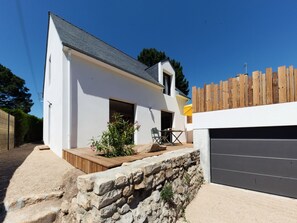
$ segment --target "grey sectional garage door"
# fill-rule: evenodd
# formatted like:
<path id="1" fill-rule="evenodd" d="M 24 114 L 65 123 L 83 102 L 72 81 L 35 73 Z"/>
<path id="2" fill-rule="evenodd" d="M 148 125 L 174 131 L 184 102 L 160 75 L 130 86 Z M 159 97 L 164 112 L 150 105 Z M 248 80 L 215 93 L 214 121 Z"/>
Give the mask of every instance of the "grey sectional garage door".
<path id="1" fill-rule="evenodd" d="M 243 188 L 285 196 L 297 198 L 297 126 L 289 127 L 242 128 L 232 129 L 218 129 L 210 130 L 211 144 L 211 181 L 215 183 L 223 184 Z"/>

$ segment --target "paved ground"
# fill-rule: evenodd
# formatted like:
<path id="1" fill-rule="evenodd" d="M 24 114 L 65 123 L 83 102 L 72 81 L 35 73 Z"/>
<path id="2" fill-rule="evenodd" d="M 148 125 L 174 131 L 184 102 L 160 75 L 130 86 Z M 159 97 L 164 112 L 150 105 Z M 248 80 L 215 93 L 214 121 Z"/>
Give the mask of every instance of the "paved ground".
<path id="1" fill-rule="evenodd" d="M 207 184 L 202 186 L 195 198 L 186 209 L 186 213 L 185 215 L 188 222 L 193 223 L 218 223 L 216 222 L 225 223 L 248 223 L 252 222 L 261 223 L 277 223 L 281 222 L 292 223 L 297 223 L 297 200 L 278 196 L 230 187 L 213 184 Z"/>
<path id="2" fill-rule="evenodd" d="M 15 171 L 23 162 L 26 158 L 33 150 L 33 148 L 37 145 L 35 144 L 26 144 L 22 146 L 11 150 L 10 150 L 6 152 L 0 153 L 0 217 L 4 209 L 3 201 L 6 193 L 7 188 L 12 177 Z M 1 221 L 1 216 L 0 218 L 0 223 Z"/>
<path id="3" fill-rule="evenodd" d="M 4 203 L 6 208 L 8 207 L 19 208 L 18 205 L 21 200 L 24 205 L 39 202 L 45 199 L 49 200 L 51 196 L 54 197 L 63 191 L 65 183 L 65 179 L 69 180 L 72 175 L 75 180 L 78 175 L 85 174 L 76 169 L 64 160 L 63 160 L 58 157 L 50 150 L 40 150 L 36 147 L 34 150 L 35 144 L 27 144 L 19 148 L 16 148 L 10 151 L 0 154 L 0 208 L 2 208 L 2 214 L 0 211 L 0 222 L 3 220 L 7 213 L 5 211 L 3 203 Z M 76 185 L 74 181 L 73 185 Z"/>

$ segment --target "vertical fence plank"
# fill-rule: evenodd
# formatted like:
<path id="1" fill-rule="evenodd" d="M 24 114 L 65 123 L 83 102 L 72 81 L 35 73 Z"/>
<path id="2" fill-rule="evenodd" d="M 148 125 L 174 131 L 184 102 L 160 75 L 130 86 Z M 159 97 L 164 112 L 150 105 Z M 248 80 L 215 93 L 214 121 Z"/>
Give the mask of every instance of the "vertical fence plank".
<path id="1" fill-rule="evenodd" d="M 229 109 L 233 108 L 232 93 L 232 87 L 233 89 L 232 81 L 233 83 L 232 78 L 229 78 L 228 81 L 228 107 Z"/>
<path id="2" fill-rule="evenodd" d="M 240 97 L 239 102 L 239 107 L 244 107 L 245 105 L 245 92 L 246 94 L 245 89 L 246 84 L 245 81 L 245 77 L 246 75 L 241 74 L 239 77 L 239 92 L 240 96 L 239 99 Z"/>
<path id="3" fill-rule="evenodd" d="M 289 88 L 290 84 L 289 69 L 290 68 L 286 68 L 286 102 L 289 102 L 290 100 L 290 89 Z"/>
<path id="4" fill-rule="evenodd" d="M 213 110 L 214 104 L 214 83 L 211 83 L 210 88 L 210 110 L 213 111 L 214 109 Z"/>
<path id="5" fill-rule="evenodd" d="M 213 87 L 213 95 L 214 93 L 213 98 L 213 110 L 219 110 L 219 102 L 218 104 L 219 98 L 219 90 L 218 92 L 219 87 L 216 83 Z"/>
<path id="6" fill-rule="evenodd" d="M 219 100 L 218 98 L 219 102 L 219 110 L 222 110 L 223 108 L 223 81 L 220 81 L 219 90 L 218 94 L 219 92 Z"/>
<path id="7" fill-rule="evenodd" d="M 262 82 L 262 73 L 263 72 L 259 71 L 259 105 L 262 105 L 263 103 L 262 91 L 263 93 L 262 85 L 263 87 Z"/>
<path id="8" fill-rule="evenodd" d="M 273 72 L 272 78 L 273 90 L 273 103 L 279 103 L 279 94 L 278 79 L 278 74 L 277 72 Z"/>
<path id="9" fill-rule="evenodd" d="M 196 91 L 196 112 L 202 112 L 204 111 L 201 111 L 200 104 L 200 99 L 201 101 L 200 97 L 200 93 L 201 89 L 199 87 Z"/>
<path id="10" fill-rule="evenodd" d="M 205 106 L 205 96 L 204 91 L 205 93 L 205 88 L 201 88 L 200 93 L 200 97 L 201 101 L 200 102 L 200 107 L 202 111 L 206 111 Z"/>
<path id="11" fill-rule="evenodd" d="M 228 89 L 229 89 L 228 85 L 228 81 L 224 81 L 223 84 L 223 109 L 228 109 L 229 107 L 229 93 Z"/>
<path id="12" fill-rule="evenodd" d="M 273 96 L 272 79 L 272 68 L 267 68 L 266 71 L 266 103 L 268 104 L 272 104 L 273 102 Z"/>
<path id="13" fill-rule="evenodd" d="M 289 91 L 289 100 L 287 101 L 293 102 L 294 100 L 295 91 L 294 86 L 294 71 L 293 66 L 290 66 L 289 69 L 289 87 L 288 85 Z"/>
<path id="14" fill-rule="evenodd" d="M 286 84 L 286 67 L 284 66 L 280 66 L 282 67 L 278 67 L 278 79 L 279 95 L 279 103 L 282 103 L 287 101 L 287 97 Z"/>
<path id="15" fill-rule="evenodd" d="M 232 101 L 233 105 L 232 103 L 232 108 L 237 108 L 238 106 L 237 107 L 237 103 L 238 99 L 237 101 L 238 95 L 238 87 L 237 82 L 238 84 L 237 78 L 232 78 Z"/>
<path id="16" fill-rule="evenodd" d="M 11 149 L 14 148 L 14 116 L 12 116 L 5 112 L 1 110 L 0 111 L 0 153 Z"/>
<path id="17" fill-rule="evenodd" d="M 244 74 L 244 82 L 245 84 L 244 89 L 245 93 L 244 102 L 244 106 L 249 106 L 248 103 L 249 99 L 248 96 L 249 98 L 248 89 L 249 86 L 248 79 L 249 78 L 247 74 Z"/>
<path id="18" fill-rule="evenodd" d="M 253 105 L 255 106 L 259 105 L 260 101 L 259 98 L 260 84 L 259 75 L 259 71 L 255 71 L 252 73 L 253 87 Z"/>
<path id="19" fill-rule="evenodd" d="M 248 77 L 248 106 L 251 106 L 255 105 L 253 103 L 253 79 L 252 77 Z"/>
<path id="20" fill-rule="evenodd" d="M 198 109 L 197 100 L 197 90 L 196 86 L 193 86 L 192 89 L 192 105 L 193 113 L 195 113 L 199 111 Z"/>
<path id="21" fill-rule="evenodd" d="M 294 96 L 296 102 L 297 100 L 297 69 L 294 69 L 294 84 L 295 98 Z"/>
<path id="22" fill-rule="evenodd" d="M 206 99 L 205 97 L 206 105 L 206 111 L 210 111 L 210 99 L 211 95 L 210 90 L 210 85 L 206 85 L 205 92 L 206 90 Z"/>
<path id="23" fill-rule="evenodd" d="M 13 149 L 15 145 L 15 139 L 14 141 L 15 131 L 15 117 L 10 115 L 10 126 L 9 130 L 10 128 L 9 135 L 10 135 L 9 140 L 10 138 L 9 143 L 9 149 Z"/>
<path id="24" fill-rule="evenodd" d="M 265 74 L 262 74 L 261 79 L 262 77 L 262 96 L 261 94 L 262 100 L 262 104 L 265 105 L 267 104 L 266 91 L 266 81 Z"/>

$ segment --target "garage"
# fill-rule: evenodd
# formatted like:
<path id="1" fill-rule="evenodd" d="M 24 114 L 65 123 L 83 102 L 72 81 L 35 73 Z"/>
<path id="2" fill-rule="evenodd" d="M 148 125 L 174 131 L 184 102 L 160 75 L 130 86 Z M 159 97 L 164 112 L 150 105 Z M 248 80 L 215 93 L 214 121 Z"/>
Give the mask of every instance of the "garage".
<path id="1" fill-rule="evenodd" d="M 268 193 L 290 197 L 297 198 L 297 126 L 285 126 L 281 127 L 267 127 L 245 128 L 210 129 L 210 170 L 211 182 Z"/>

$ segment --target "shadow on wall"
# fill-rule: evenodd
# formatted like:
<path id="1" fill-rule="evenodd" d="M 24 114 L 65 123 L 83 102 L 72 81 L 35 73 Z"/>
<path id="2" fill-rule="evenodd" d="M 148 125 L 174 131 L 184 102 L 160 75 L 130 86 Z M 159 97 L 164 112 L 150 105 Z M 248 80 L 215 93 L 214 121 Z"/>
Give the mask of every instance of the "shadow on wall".
<path id="1" fill-rule="evenodd" d="M 77 99 L 78 94 L 77 90 L 80 86 L 84 94 L 102 98 L 109 100 L 111 98 L 119 100 L 126 101 L 130 103 L 135 103 L 138 105 L 149 108 L 151 107 L 158 110 L 168 110 L 168 109 L 164 95 L 161 89 L 159 91 L 150 86 L 143 85 L 143 84 L 110 71 L 104 68 L 100 67 L 88 62 L 84 62 L 76 60 L 81 66 L 75 66 L 75 75 L 73 75 L 72 83 L 73 89 L 73 94 L 76 98 L 72 99 L 77 103 L 78 97 Z"/>
<path id="2" fill-rule="evenodd" d="M 14 173 L 17 169 L 25 160 L 33 150 L 35 146 L 39 145 L 37 144 L 24 144 L 24 145 L 8 151 L 1 153 L 0 154 L 0 222 L 3 222 L 6 216 L 6 211 L 4 205 L 4 198 L 5 200 L 6 191 L 9 185 L 11 179 Z"/>

